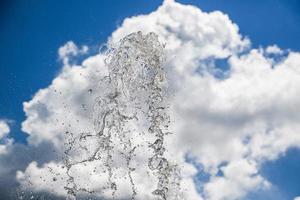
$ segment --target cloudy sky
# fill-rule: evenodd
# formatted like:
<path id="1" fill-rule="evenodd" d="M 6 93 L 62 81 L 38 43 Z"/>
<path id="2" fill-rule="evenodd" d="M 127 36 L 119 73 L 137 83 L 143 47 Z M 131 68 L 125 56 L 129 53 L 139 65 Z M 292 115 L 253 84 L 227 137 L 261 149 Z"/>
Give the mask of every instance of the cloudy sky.
<path id="1" fill-rule="evenodd" d="M 67 1 L 3 1 L 0 5 L 0 49 L 1 55 L 0 76 L 0 195 L 5 199 L 13 198 L 17 185 L 35 193 L 48 193 L 57 197 L 65 197 L 65 192 L 62 186 L 65 180 L 61 167 L 62 139 L 66 124 L 70 125 L 72 132 L 80 132 L 90 130 L 90 118 L 94 99 L 102 93 L 100 79 L 106 72 L 103 52 L 99 51 L 105 42 L 115 43 L 131 32 L 141 31 L 147 33 L 152 31 L 158 34 L 160 42 L 165 43 L 166 61 L 165 66 L 172 94 L 169 98 L 171 109 L 171 129 L 175 133 L 168 147 L 183 168 L 183 184 L 185 199 L 222 200 L 251 200 L 256 199 L 287 200 L 300 199 L 300 97 L 300 3 L 296 0 L 231 1 L 219 0 L 183 0 L 173 1 L 139 0 L 125 1 L 111 0 L 113 1 L 77 1 L 71 3 Z M 145 184 L 141 183 L 138 188 L 141 194 L 140 199 L 146 199 Z M 101 184 L 102 179 L 83 179 L 93 184 Z M 59 181 L 53 182 L 51 168 L 56 174 L 60 173 Z M 125 192 L 120 194 L 120 198 L 129 198 Z M 79 179 L 87 172 L 82 170 Z M 110 199 L 104 193 L 103 199 Z M 92 88 L 94 93 L 87 92 Z"/>

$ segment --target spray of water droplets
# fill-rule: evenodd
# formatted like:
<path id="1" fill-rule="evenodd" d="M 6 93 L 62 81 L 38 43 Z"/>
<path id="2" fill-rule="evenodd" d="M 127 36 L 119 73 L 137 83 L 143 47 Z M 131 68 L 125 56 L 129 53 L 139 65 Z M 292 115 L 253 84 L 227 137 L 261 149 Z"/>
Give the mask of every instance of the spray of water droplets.
<path id="1" fill-rule="evenodd" d="M 99 83 L 102 94 L 95 99 L 93 110 L 93 132 L 74 134 L 67 131 L 65 135 L 64 166 L 62 166 L 66 172 L 67 181 L 64 188 L 67 193 L 67 199 L 79 199 L 78 195 L 84 194 L 92 196 L 100 196 L 111 199 L 122 199 L 118 196 L 124 189 L 124 185 L 128 186 L 130 200 L 141 199 L 139 185 L 141 181 L 150 188 L 150 195 L 143 199 L 177 200 L 182 198 L 180 192 L 180 176 L 178 166 L 164 155 L 167 151 L 165 143 L 166 136 L 170 134 L 168 130 L 170 119 L 166 97 L 167 87 L 166 75 L 163 67 L 164 59 L 164 48 L 155 33 L 144 34 L 137 32 L 126 36 L 116 44 L 111 44 L 106 53 L 105 63 L 108 69 L 108 75 L 102 78 Z M 100 177 L 104 183 L 95 187 L 87 187 L 78 180 L 76 169 L 84 166 L 92 166 L 92 172 L 94 176 Z M 141 180 L 141 172 L 146 172 Z M 149 180 L 149 184 L 144 183 Z"/>
<path id="2" fill-rule="evenodd" d="M 99 172 L 107 176 L 107 183 L 101 190 L 110 190 L 112 199 L 116 199 L 116 193 L 118 189 L 118 179 L 116 171 L 123 159 L 131 189 L 131 199 L 135 199 L 138 193 L 133 174 L 136 169 L 131 163 L 135 156 L 135 153 L 144 143 L 152 153 L 148 159 L 147 166 L 150 172 L 157 180 L 156 188 L 152 191 L 153 199 L 175 199 L 179 196 L 175 194 L 178 190 L 179 184 L 178 168 L 164 157 L 165 149 L 164 145 L 165 139 L 165 135 L 169 134 L 168 129 L 170 118 L 167 112 L 166 95 L 166 79 L 163 67 L 164 58 L 163 47 L 159 42 L 156 34 L 152 33 L 144 35 L 140 32 L 129 34 L 117 44 L 111 46 L 107 52 L 107 56 L 105 62 L 109 71 L 109 75 L 103 78 L 101 82 L 104 87 L 103 94 L 96 99 L 94 107 L 94 127 L 95 133 L 83 133 L 76 137 L 70 137 L 67 142 L 65 165 L 67 170 L 68 180 L 65 189 L 67 190 L 69 199 L 75 199 L 78 192 L 84 192 L 93 193 L 97 191 L 90 191 L 85 188 L 81 188 L 77 186 L 74 176 L 70 172 L 75 165 L 98 161 L 102 164 L 100 168 Z M 136 141 L 133 132 L 139 132 L 138 136 L 142 138 L 143 142 Z M 83 151 L 86 152 L 79 160 L 71 159 Z M 86 141 L 93 141 L 94 148 L 89 148 L 90 143 Z"/>

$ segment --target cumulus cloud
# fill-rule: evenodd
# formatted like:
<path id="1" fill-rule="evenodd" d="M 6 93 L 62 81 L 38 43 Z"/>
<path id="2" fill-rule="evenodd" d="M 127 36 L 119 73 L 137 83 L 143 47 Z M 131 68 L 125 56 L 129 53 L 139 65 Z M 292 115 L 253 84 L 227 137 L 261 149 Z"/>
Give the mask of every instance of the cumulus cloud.
<path id="1" fill-rule="evenodd" d="M 300 147 L 300 120 L 298 95 L 300 91 L 300 52 L 288 52 L 286 56 L 281 49 L 275 45 L 258 49 L 251 49 L 250 40 L 240 35 L 238 26 L 231 21 L 227 15 L 219 11 L 207 13 L 194 6 L 180 4 L 173 1 L 166 1 L 157 10 L 149 14 L 126 18 L 121 26 L 116 29 L 108 39 L 110 43 L 115 43 L 128 34 L 135 31 L 154 32 L 158 34 L 161 42 L 166 44 L 166 61 L 165 65 L 169 82 L 170 95 L 167 97 L 170 103 L 172 120 L 172 132 L 177 133 L 169 139 L 168 149 L 173 158 L 183 167 L 183 181 L 182 186 L 186 191 L 187 199 L 225 200 L 240 199 L 248 193 L 257 189 L 268 189 L 272 185 L 259 172 L 260 167 L 265 161 L 276 159 L 291 147 Z M 58 155 L 62 155 L 65 133 L 93 132 L 92 117 L 96 98 L 105 89 L 100 80 L 108 73 L 104 61 L 105 56 L 101 53 L 89 57 L 79 64 L 70 63 L 72 57 L 88 52 L 86 47 L 78 48 L 72 41 L 59 49 L 59 56 L 64 65 L 62 71 L 47 88 L 39 90 L 31 101 L 23 103 L 27 119 L 22 123 L 22 130 L 29 134 L 28 142 L 31 147 L 39 148 L 43 143 L 51 144 Z M 20 184 L 35 191 L 44 191 L 64 196 L 65 192 L 64 187 L 66 179 L 61 159 L 49 158 L 39 164 L 33 159 L 29 165 L 18 171 L 16 177 Z M 105 181 L 88 175 L 93 166 L 83 167 L 78 171 L 78 183 L 92 189 Z M 185 160 L 187 154 L 194 155 L 196 163 L 201 163 L 210 178 L 199 188 L 193 181 L 197 173 L 197 167 Z M 146 191 L 150 187 L 139 181 L 140 191 Z M 219 59 L 225 61 L 228 69 L 224 70 L 218 64 Z M 126 198 L 128 194 L 124 183 L 124 185 L 121 198 Z M 0 136 L 9 133 L 0 127 Z M 102 194 L 108 198 L 109 194 Z M 144 195 L 143 199 L 150 198 Z"/>
<path id="2" fill-rule="evenodd" d="M 276 45 L 271 45 L 273 46 L 268 46 L 266 49 L 266 53 L 271 54 L 281 54 L 284 52 Z"/>
<path id="3" fill-rule="evenodd" d="M 10 131 L 8 124 L 3 120 L 0 120 L 0 139 L 1 139 L 7 135 Z"/>
<path id="4" fill-rule="evenodd" d="M 5 154 L 7 153 L 7 149 L 12 145 L 13 140 L 6 137 L 7 135 L 10 131 L 10 129 L 6 121 L 4 120 L 0 120 L 0 143 L 1 141 L 0 146 L 0 157 L 1 155 L 1 154 Z"/>
<path id="5" fill-rule="evenodd" d="M 62 60 L 64 65 L 69 65 L 69 61 L 70 57 L 72 57 L 77 56 L 81 54 L 85 54 L 88 53 L 88 47 L 85 45 L 84 45 L 80 48 L 78 48 L 76 44 L 72 41 L 68 41 L 64 46 L 60 47 L 58 51 L 59 59 L 61 59 Z"/>

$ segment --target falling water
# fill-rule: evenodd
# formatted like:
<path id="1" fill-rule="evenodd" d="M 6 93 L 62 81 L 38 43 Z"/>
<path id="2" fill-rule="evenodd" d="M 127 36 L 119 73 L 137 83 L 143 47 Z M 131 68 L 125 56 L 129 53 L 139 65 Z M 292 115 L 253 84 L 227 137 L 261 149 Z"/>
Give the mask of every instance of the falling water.
<path id="1" fill-rule="evenodd" d="M 92 193 L 96 191 L 90 191 L 84 188 L 79 188 L 74 180 L 74 176 L 69 173 L 72 167 L 79 164 L 92 162 L 96 160 L 101 160 L 103 170 L 107 175 L 107 184 L 101 189 L 106 190 L 110 190 L 112 199 L 116 199 L 116 193 L 118 189 L 118 182 L 115 174 L 116 162 L 123 158 L 127 169 L 127 174 L 131 187 L 131 199 L 135 199 L 138 192 L 135 181 L 132 175 L 136 168 L 130 165 L 136 153 L 143 144 L 142 142 L 136 142 L 131 131 L 140 131 L 139 136 L 145 140 L 148 148 L 152 150 L 152 155 L 148 159 L 147 166 L 157 180 L 156 188 L 152 191 L 153 199 L 161 199 L 165 200 L 170 199 L 174 199 L 179 195 L 169 194 L 171 187 L 178 187 L 179 183 L 178 177 L 174 177 L 178 172 L 177 166 L 173 164 L 164 157 L 165 150 L 165 135 L 169 134 L 168 129 L 170 122 L 170 117 L 167 112 L 166 93 L 167 86 L 164 68 L 163 67 L 164 60 L 163 47 L 158 40 L 158 36 L 153 33 L 144 35 L 140 32 L 136 32 L 124 37 L 119 43 L 110 47 L 106 54 L 105 64 L 107 65 L 109 72 L 108 76 L 104 77 L 101 81 L 106 88 L 103 88 L 103 94 L 96 99 L 94 110 L 94 134 L 88 133 L 83 133 L 78 137 L 69 139 L 67 143 L 65 165 L 67 169 L 68 181 L 65 188 L 68 193 L 68 199 L 74 199 L 78 191 Z M 78 161 L 72 160 L 73 154 L 79 151 L 89 151 L 84 158 Z M 95 146 L 91 151 L 87 146 L 86 140 L 91 140 L 96 141 Z M 146 127 L 146 132 L 142 131 Z"/>
<path id="2" fill-rule="evenodd" d="M 168 113 L 167 92 L 167 84 L 164 66 L 164 47 L 158 40 L 158 36 L 154 33 L 143 34 L 138 32 L 126 36 L 117 43 L 110 45 L 106 53 L 105 65 L 108 69 L 108 75 L 100 79 L 101 94 L 95 100 L 93 108 L 93 132 L 74 134 L 67 131 L 66 136 L 64 155 L 64 169 L 66 173 L 67 180 L 64 188 L 67 193 L 67 199 L 78 199 L 80 194 L 113 199 L 122 199 L 118 196 L 122 191 L 118 191 L 125 185 L 129 185 L 129 195 L 131 200 L 138 199 L 143 199 L 175 200 L 180 199 L 180 181 L 179 170 L 176 164 L 165 157 L 166 151 L 166 136 L 170 134 L 168 130 L 170 123 L 170 117 Z M 87 187 L 79 181 L 75 169 L 82 166 L 92 166 L 93 176 L 102 178 L 105 183 L 96 187 Z M 152 190 L 147 197 L 142 196 L 139 188 L 141 181 Z M 88 92 L 93 93 L 92 88 Z"/>

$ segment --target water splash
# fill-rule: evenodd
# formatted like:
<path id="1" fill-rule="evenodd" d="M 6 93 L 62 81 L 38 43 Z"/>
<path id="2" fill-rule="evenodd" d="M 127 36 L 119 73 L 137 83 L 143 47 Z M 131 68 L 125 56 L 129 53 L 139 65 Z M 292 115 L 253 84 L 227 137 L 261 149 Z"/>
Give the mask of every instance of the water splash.
<path id="1" fill-rule="evenodd" d="M 124 185 L 128 186 L 130 200 L 141 199 L 149 199 L 172 200 L 183 199 L 180 193 L 180 172 L 178 166 L 164 155 L 167 151 L 165 143 L 166 137 L 169 133 L 170 117 L 168 113 L 167 92 L 167 82 L 164 67 L 164 46 L 159 42 L 158 37 L 155 33 L 144 34 L 137 32 L 126 36 L 116 44 L 111 44 L 106 53 L 105 63 L 108 69 L 108 75 L 102 78 L 99 85 L 102 94 L 95 99 L 93 109 L 93 131 L 77 134 L 67 131 L 65 132 L 64 155 L 64 163 L 62 167 L 67 177 L 64 188 L 67 193 L 67 200 L 79 199 L 82 194 L 92 197 L 102 197 L 106 199 L 122 199 L 119 194 L 124 192 Z M 87 186 L 80 181 L 76 170 L 81 167 L 92 168 L 91 176 L 100 177 L 99 185 L 92 187 Z M 143 197 L 140 187 L 141 179 L 151 192 Z M 93 93 L 94 89 L 88 89 L 88 93 Z"/>
<path id="2" fill-rule="evenodd" d="M 178 171 L 177 166 L 173 164 L 164 157 L 165 149 L 164 145 L 165 139 L 165 135 L 169 134 L 168 129 L 170 118 L 167 112 L 166 95 L 166 79 L 163 67 L 164 58 L 163 47 L 159 42 L 157 34 L 151 33 L 144 35 L 140 32 L 136 32 L 124 37 L 120 42 L 110 47 L 106 54 L 106 58 L 105 62 L 110 74 L 101 80 L 101 84 L 107 88 L 103 88 L 103 94 L 97 98 L 94 107 L 94 127 L 95 133 L 82 133 L 77 138 L 68 133 L 70 137 L 66 144 L 65 157 L 65 165 L 67 170 L 68 180 L 65 188 L 68 193 L 68 199 L 75 199 L 78 192 L 86 192 L 91 194 L 96 192 L 79 187 L 70 172 L 75 165 L 98 161 L 103 164 L 102 171 L 107 177 L 107 183 L 101 190 L 110 190 L 112 199 L 116 199 L 116 193 L 118 189 L 117 173 L 115 173 L 116 167 L 120 159 L 124 159 L 128 177 L 132 192 L 131 199 L 135 199 L 138 192 L 135 181 L 132 174 L 136 169 L 130 164 L 135 156 L 135 151 L 144 144 L 135 141 L 132 136 L 132 132 L 137 131 L 136 127 L 139 127 L 138 131 L 142 131 L 145 127 L 149 130 L 143 131 L 139 134 L 146 142 L 148 149 L 152 149 L 152 154 L 147 163 L 149 169 L 157 179 L 157 185 L 155 189 L 152 193 L 156 198 L 166 200 L 171 196 L 176 197 L 174 189 L 170 195 L 170 184 L 179 188 L 179 178 L 174 178 L 174 174 L 178 176 Z M 90 143 L 86 140 L 94 141 L 94 148 L 89 148 Z M 78 153 L 83 155 L 78 161 Z"/>

